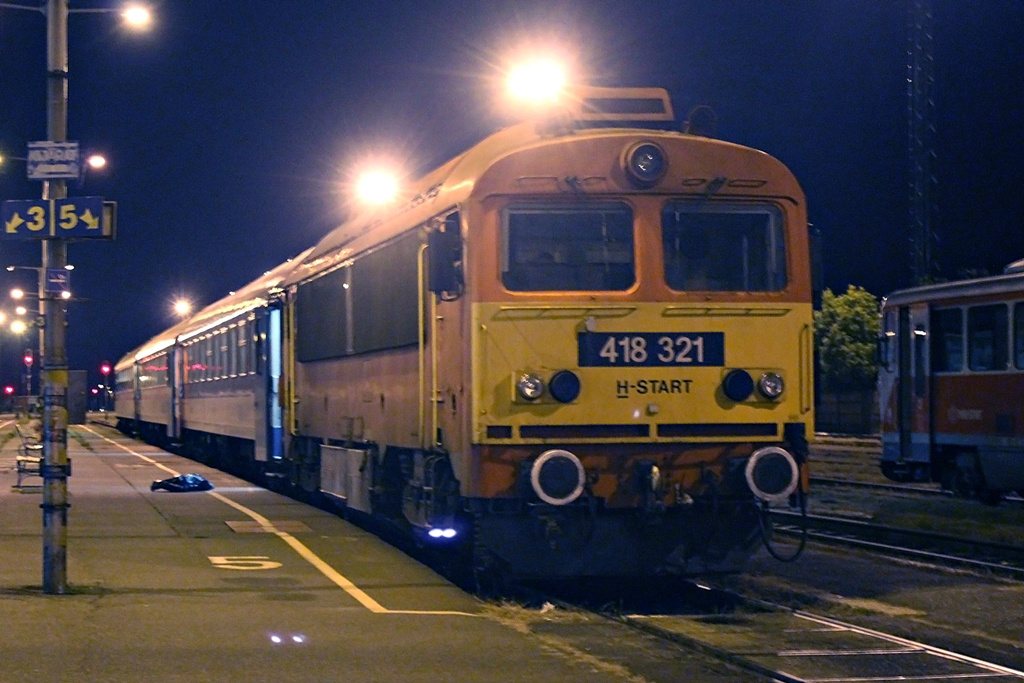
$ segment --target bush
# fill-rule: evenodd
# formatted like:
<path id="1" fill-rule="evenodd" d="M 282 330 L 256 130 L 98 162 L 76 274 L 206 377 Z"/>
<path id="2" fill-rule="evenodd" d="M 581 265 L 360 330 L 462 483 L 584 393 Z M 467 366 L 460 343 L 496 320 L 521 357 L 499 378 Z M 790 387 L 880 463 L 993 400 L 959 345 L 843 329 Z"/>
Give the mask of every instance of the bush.
<path id="1" fill-rule="evenodd" d="M 829 288 L 823 292 L 821 310 L 815 312 L 815 343 L 823 388 L 830 391 L 869 389 L 873 388 L 877 379 L 875 352 L 879 330 L 879 309 L 876 297 L 860 287 L 849 285 L 845 294 L 835 295 Z"/>

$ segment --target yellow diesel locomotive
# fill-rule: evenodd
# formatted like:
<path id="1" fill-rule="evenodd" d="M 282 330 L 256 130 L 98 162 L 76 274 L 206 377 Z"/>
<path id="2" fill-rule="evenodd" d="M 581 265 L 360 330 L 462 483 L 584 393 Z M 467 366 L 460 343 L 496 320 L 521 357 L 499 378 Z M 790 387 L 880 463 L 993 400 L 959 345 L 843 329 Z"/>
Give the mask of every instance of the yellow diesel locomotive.
<path id="1" fill-rule="evenodd" d="M 399 200 L 350 219 L 294 260 L 177 326 L 119 362 L 117 412 L 124 426 L 181 445 L 189 453 L 339 501 L 348 511 L 389 519 L 425 543 L 450 543 L 472 551 L 474 566 L 528 578 L 739 571 L 763 538 L 768 505 L 806 500 L 808 437 L 813 431 L 811 282 L 805 198 L 786 166 L 763 152 L 672 127 L 676 118 L 664 89 L 579 89 L 556 111 L 495 133 L 423 178 Z M 170 391 L 139 391 L 137 375 L 156 355 L 165 375 Z M 160 411 L 138 405 L 146 394 L 173 403 Z M 165 415 L 167 423 L 141 424 L 141 414 Z"/>

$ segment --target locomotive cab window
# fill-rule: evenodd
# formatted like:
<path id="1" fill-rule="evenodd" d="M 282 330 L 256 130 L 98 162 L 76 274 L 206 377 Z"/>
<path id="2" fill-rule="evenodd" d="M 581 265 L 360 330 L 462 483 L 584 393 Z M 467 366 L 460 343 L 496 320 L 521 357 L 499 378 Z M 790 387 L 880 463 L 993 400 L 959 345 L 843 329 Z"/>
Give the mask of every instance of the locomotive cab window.
<path id="1" fill-rule="evenodd" d="M 782 214 L 777 208 L 766 205 L 713 204 L 705 202 L 676 202 L 666 207 L 662 214 L 662 239 L 664 251 L 665 280 L 670 288 L 680 291 L 780 291 L 787 285 Z"/>
<path id="2" fill-rule="evenodd" d="M 602 205 L 514 206 L 506 210 L 503 219 L 502 283 L 509 291 L 623 291 L 633 286 L 635 279 L 632 209 L 624 204 L 600 204 Z"/>

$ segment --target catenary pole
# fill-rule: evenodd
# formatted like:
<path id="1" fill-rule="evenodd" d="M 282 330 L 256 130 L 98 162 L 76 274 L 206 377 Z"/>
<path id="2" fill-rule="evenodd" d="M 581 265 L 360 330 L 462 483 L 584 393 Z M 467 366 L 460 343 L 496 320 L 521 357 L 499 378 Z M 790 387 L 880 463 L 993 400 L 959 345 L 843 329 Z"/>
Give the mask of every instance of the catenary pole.
<path id="1" fill-rule="evenodd" d="M 67 263 L 67 242 L 60 239 L 45 239 L 42 243 L 41 267 L 39 271 L 39 305 L 44 327 L 40 330 L 43 446 L 43 589 L 46 594 L 64 594 L 67 590 L 67 519 L 68 509 L 67 478 L 70 469 L 67 451 L 67 408 L 68 370 L 66 348 L 66 319 L 63 300 L 46 294 L 46 269 L 62 269 Z M 48 140 L 56 142 L 67 141 L 68 82 L 68 0 L 47 0 L 46 11 L 47 35 L 47 111 Z M 67 196 L 66 180 L 51 180 L 43 183 L 43 199 L 61 199 Z"/>

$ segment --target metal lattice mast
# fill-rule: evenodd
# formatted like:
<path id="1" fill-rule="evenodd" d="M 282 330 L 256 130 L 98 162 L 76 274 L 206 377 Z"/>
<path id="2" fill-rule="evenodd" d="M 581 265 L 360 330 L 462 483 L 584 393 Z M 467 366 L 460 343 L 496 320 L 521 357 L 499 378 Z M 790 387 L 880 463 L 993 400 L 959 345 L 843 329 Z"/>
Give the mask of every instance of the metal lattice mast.
<path id="1" fill-rule="evenodd" d="M 920 284 L 928 281 L 938 273 L 936 255 L 938 239 L 935 230 L 935 194 L 937 183 L 935 172 L 935 141 L 936 133 L 934 91 L 935 79 L 933 53 L 933 0 L 908 0 L 908 55 L 907 78 L 909 175 L 909 215 L 913 244 L 913 270 L 915 282 Z"/>

